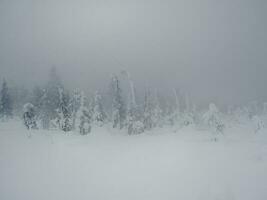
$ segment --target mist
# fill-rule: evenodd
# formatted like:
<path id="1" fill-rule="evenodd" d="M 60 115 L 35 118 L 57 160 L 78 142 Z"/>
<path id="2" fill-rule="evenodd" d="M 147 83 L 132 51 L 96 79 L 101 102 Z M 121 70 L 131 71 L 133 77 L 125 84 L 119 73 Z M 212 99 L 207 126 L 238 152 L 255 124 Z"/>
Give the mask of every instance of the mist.
<path id="1" fill-rule="evenodd" d="M 191 95 L 194 100 L 199 103 L 213 102 L 224 105 L 229 104 L 241 104 L 256 100 L 262 102 L 267 101 L 266 82 L 267 68 L 266 64 L 267 46 L 266 1 L 236 0 L 214 1 L 210 0 L 198 1 L 187 0 L 173 1 L 169 0 L 163 1 L 134 1 L 124 0 L 102 1 L 98 0 L 54 1 L 15 0 L 11 1 L 0 0 L 0 79 L 5 78 L 14 85 L 23 85 L 27 87 L 43 84 L 48 78 L 49 70 L 53 65 L 57 68 L 64 83 L 70 88 L 80 88 L 87 91 L 103 90 L 107 87 L 111 73 L 119 73 L 124 70 L 129 72 L 136 85 L 137 90 L 141 91 L 146 86 L 157 88 L 162 94 L 169 94 L 173 88 L 178 88 Z"/>

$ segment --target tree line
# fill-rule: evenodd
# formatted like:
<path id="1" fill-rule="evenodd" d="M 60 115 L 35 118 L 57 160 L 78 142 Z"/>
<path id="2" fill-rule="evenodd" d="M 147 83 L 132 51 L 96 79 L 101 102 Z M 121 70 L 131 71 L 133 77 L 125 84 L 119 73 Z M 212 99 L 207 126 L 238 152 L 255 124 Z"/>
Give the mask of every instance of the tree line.
<path id="1" fill-rule="evenodd" d="M 78 131 L 83 135 L 90 133 L 93 126 L 103 126 L 109 123 L 115 129 L 126 129 L 129 135 L 142 133 L 158 127 L 167 126 L 179 127 L 188 126 L 203 126 L 217 133 L 222 133 L 227 126 L 232 123 L 253 123 L 255 127 L 255 132 L 260 130 L 265 126 L 261 117 L 267 115 L 267 104 L 260 105 L 259 103 L 253 102 L 247 106 L 243 107 L 229 107 L 227 112 L 220 112 L 216 105 L 211 103 L 206 111 L 199 109 L 186 95 L 182 96 L 177 89 L 173 89 L 173 101 L 163 105 L 160 101 L 158 97 L 157 91 L 147 88 L 144 92 L 143 99 L 138 102 L 138 98 L 134 84 L 127 72 L 124 72 L 128 79 L 129 83 L 129 88 L 127 96 L 122 88 L 121 81 L 117 75 L 112 75 L 110 81 L 108 89 L 109 93 L 105 102 L 102 95 L 97 90 L 92 97 L 88 97 L 83 91 L 77 89 L 73 91 L 69 91 L 63 84 L 57 72 L 56 68 L 52 68 L 49 75 L 49 79 L 45 85 L 41 87 L 35 87 L 30 91 L 23 89 L 9 88 L 6 80 L 3 81 L 0 95 L 0 120 L 6 121 L 14 117 L 18 117 L 22 119 L 27 129 L 59 129 L 65 132 L 74 131 Z"/>

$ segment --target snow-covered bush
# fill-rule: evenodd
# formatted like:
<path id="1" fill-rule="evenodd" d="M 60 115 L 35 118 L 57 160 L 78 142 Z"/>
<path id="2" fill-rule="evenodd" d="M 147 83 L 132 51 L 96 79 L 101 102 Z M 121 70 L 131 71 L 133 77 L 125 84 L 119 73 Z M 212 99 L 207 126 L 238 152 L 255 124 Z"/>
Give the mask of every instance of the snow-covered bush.
<path id="1" fill-rule="evenodd" d="M 205 113 L 204 112 L 203 118 L 204 124 L 213 130 L 214 132 L 221 133 L 224 131 L 225 125 L 223 122 L 221 114 L 215 104 L 211 103 L 209 106 L 209 110 Z"/>
<path id="2" fill-rule="evenodd" d="M 189 126 L 194 124 L 194 118 L 192 113 L 184 113 L 182 116 L 182 125 L 185 126 Z"/>
<path id="3" fill-rule="evenodd" d="M 253 128 L 255 133 L 257 133 L 263 129 L 264 127 L 264 123 L 260 117 L 256 115 L 252 117 Z"/>
<path id="4" fill-rule="evenodd" d="M 143 122 L 139 121 L 134 121 L 128 125 L 128 133 L 129 135 L 140 134 L 144 132 L 144 126 Z"/>
<path id="5" fill-rule="evenodd" d="M 30 103 L 26 103 L 23 108 L 23 117 L 24 125 L 25 125 L 27 129 L 37 129 L 36 117 L 35 110 L 34 106 Z"/>
<path id="6" fill-rule="evenodd" d="M 250 119 L 250 114 L 248 108 L 244 107 L 242 108 L 238 107 L 233 113 L 233 118 L 236 123 L 241 124 L 245 124 L 249 123 Z"/>
<path id="7" fill-rule="evenodd" d="M 78 115 L 79 127 L 79 131 L 81 135 L 85 135 L 91 132 L 91 120 L 92 122 L 91 117 L 92 119 L 91 114 L 87 108 L 83 106 L 84 107 L 81 107 L 77 114 Z"/>

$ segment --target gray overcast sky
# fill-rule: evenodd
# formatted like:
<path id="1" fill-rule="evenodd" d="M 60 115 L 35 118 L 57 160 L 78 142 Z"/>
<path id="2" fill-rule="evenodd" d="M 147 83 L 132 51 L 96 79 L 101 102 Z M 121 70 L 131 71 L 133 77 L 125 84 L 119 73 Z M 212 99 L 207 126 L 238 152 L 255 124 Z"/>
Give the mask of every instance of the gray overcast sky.
<path id="1" fill-rule="evenodd" d="M 194 98 L 200 101 L 217 101 L 221 103 L 242 103 L 254 100 L 267 101 L 267 0 L 225 0 L 221 1 L 209 0 L 198 1 L 194 0 L 139 0 L 75 0 L 71 1 L 49 0 L 0 0 L 0 78 L 5 77 L 14 83 L 28 85 L 38 82 L 43 83 L 51 66 L 56 66 L 60 72 L 63 79 L 67 84 L 89 90 L 106 87 L 110 73 L 122 70 L 128 70 L 139 88 L 145 85 L 153 85 L 163 91 L 173 87 L 179 87 L 184 90 L 189 91 Z"/>

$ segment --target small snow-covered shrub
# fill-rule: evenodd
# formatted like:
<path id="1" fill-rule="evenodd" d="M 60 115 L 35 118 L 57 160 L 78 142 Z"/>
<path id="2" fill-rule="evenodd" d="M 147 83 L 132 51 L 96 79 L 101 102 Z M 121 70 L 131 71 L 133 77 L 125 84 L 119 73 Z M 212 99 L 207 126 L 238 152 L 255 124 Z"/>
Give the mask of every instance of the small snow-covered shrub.
<path id="1" fill-rule="evenodd" d="M 35 110 L 34 106 L 30 103 L 26 103 L 23 108 L 23 117 L 24 125 L 25 125 L 27 129 L 37 129 L 36 116 Z"/>
<path id="2" fill-rule="evenodd" d="M 221 115 L 217 107 L 213 103 L 209 105 L 209 109 L 205 114 L 204 112 L 203 118 L 204 124 L 213 130 L 214 132 L 221 133 L 224 131 L 225 126 L 222 119 Z"/>
<path id="3" fill-rule="evenodd" d="M 263 129 L 264 127 L 264 123 L 260 117 L 256 115 L 252 117 L 253 128 L 255 133 L 256 133 Z"/>
<path id="4" fill-rule="evenodd" d="M 194 124 L 194 120 L 193 115 L 192 113 L 184 113 L 182 118 L 182 122 L 184 126 L 189 126 Z"/>
<path id="5" fill-rule="evenodd" d="M 78 111 L 79 125 L 79 130 L 81 135 L 86 135 L 91 132 L 91 115 L 89 111 L 86 107 L 80 107 L 82 108 Z"/>
<path id="6" fill-rule="evenodd" d="M 144 124 L 140 121 L 135 121 L 131 123 L 128 125 L 128 134 L 130 135 L 135 134 L 139 134 L 143 133 L 145 128 L 144 129 Z"/>

